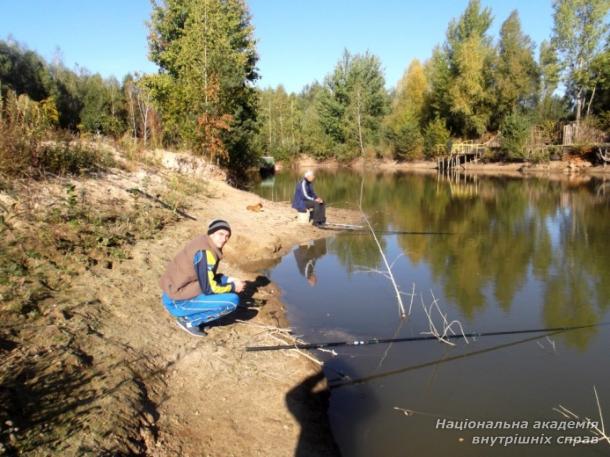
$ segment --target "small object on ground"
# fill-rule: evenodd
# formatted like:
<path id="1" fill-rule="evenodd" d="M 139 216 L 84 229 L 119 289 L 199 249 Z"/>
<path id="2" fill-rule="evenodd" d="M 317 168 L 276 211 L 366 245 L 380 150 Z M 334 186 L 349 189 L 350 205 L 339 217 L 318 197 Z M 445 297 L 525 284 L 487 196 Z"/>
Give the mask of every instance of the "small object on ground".
<path id="1" fill-rule="evenodd" d="M 310 224 L 310 218 L 311 220 L 310 211 L 306 211 L 304 212 L 297 212 L 297 221 L 300 223 L 306 224 Z"/>
<path id="2" fill-rule="evenodd" d="M 179 316 L 176 320 L 178 326 L 182 329 L 188 333 L 193 336 L 200 337 L 204 337 L 208 335 L 205 331 L 201 330 L 199 326 L 189 326 L 189 323 L 184 318 L 180 317 Z"/>
<path id="3" fill-rule="evenodd" d="M 263 205 L 260 201 L 259 203 L 251 205 L 246 206 L 247 210 L 249 210 L 255 212 L 259 212 L 263 211 Z"/>

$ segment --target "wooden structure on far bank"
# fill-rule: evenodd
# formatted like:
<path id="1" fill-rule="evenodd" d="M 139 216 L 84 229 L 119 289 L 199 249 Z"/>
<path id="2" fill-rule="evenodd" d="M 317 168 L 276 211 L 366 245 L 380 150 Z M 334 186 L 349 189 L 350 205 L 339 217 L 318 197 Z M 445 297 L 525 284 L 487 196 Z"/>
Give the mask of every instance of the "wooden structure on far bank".
<path id="1" fill-rule="evenodd" d="M 477 162 L 486 149 L 492 146 L 490 141 L 486 143 L 476 143 L 472 142 L 458 143 L 452 143 L 449 155 L 437 155 L 437 169 L 443 172 L 469 162 Z"/>
<path id="2" fill-rule="evenodd" d="M 563 150 L 585 145 L 594 148 L 598 159 L 605 166 L 610 163 L 610 143 L 606 142 L 607 133 L 589 125 L 583 124 L 569 123 L 557 128 L 555 133 L 550 136 L 539 129 L 533 128 L 526 149 L 529 154 L 537 155 L 544 154 L 548 156 L 554 154 L 560 157 Z M 499 137 L 497 136 L 484 143 L 464 142 L 452 144 L 448 155 L 444 146 L 439 146 L 437 157 L 437 169 L 441 172 L 447 172 L 469 162 L 477 162 L 486 150 L 500 147 Z M 561 141 L 561 144 L 550 144 L 549 141 L 554 142 L 551 137 Z"/>

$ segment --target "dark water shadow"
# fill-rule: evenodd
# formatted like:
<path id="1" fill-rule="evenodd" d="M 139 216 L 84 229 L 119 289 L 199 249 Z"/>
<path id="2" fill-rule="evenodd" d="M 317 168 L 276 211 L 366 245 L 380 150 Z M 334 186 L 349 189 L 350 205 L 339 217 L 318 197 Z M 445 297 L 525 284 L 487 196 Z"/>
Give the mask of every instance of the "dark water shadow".
<path id="1" fill-rule="evenodd" d="M 272 282 L 267 277 L 262 275 L 258 275 L 255 279 L 247 282 L 243 292 L 240 295 L 240 299 L 243 304 L 247 304 L 254 301 L 253 296 L 257 293 L 259 289 L 265 287 Z"/>

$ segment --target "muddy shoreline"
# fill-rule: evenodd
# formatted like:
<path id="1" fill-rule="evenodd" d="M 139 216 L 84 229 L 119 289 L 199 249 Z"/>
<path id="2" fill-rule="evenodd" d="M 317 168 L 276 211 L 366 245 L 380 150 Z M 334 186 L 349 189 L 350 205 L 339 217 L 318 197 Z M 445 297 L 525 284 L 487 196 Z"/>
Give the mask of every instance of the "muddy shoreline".
<path id="1" fill-rule="evenodd" d="M 153 197 L 168 195 L 178 198 L 185 209 L 177 222 L 165 227 L 152 238 L 137 240 L 124 258 L 92 263 L 79 268 L 66 284 L 39 303 L 40 316 L 3 314 L 10 317 L 0 329 L 0 401 L 0 443 L 6 455 L 102 455 L 189 456 L 262 455 L 267 456 L 338 455 L 326 418 L 328 391 L 320 367 L 295 351 L 265 354 L 244 352 L 245 347 L 290 340 L 279 288 L 259 272 L 280 260 L 293 246 L 314 239 L 331 236 L 333 232 L 298 223 L 289 204 L 274 203 L 227 185 L 219 172 L 201 164 L 175 171 L 170 165 L 177 162 L 172 153 L 163 153 L 162 168 L 134 165 L 95 177 L 51 180 L 27 186 L 27 195 L 0 193 L 4 206 L 15 208 L 14 228 L 22 214 L 50 205 L 65 205 L 65 188 L 72 185 L 75 198 L 86 192 L 86 207 L 112 207 L 120 213 L 148 201 L 132 189 L 139 189 Z M 212 327 L 205 338 L 197 339 L 181 331 L 160 303 L 159 278 L 167 263 L 186 241 L 202 232 L 209 220 L 219 217 L 229 220 L 234 230 L 219 271 L 251 281 L 241 300 L 248 305 Z M 330 209 L 329 217 L 354 223 L 358 215 L 346 210 Z M 195 193 L 192 186 L 179 183 L 188 176 L 204 183 Z M 247 209 L 262 202 L 261 211 Z"/>
<path id="2" fill-rule="evenodd" d="M 513 163 L 505 162 L 475 163 L 462 164 L 455 169 L 460 172 L 472 174 L 522 177 L 533 176 L 564 176 L 568 177 L 579 176 L 603 176 L 610 175 L 610 167 L 597 164 L 578 158 L 536 164 L 525 162 L 517 162 Z M 437 161 L 429 160 L 420 160 L 408 162 L 398 162 L 394 160 L 382 159 L 365 159 L 359 158 L 346 163 L 342 163 L 334 159 L 319 161 L 307 156 L 303 156 L 290 164 L 280 164 L 281 169 L 288 166 L 300 170 L 315 168 L 327 169 L 350 168 L 359 170 L 363 169 L 386 172 L 404 171 L 424 173 L 437 173 Z"/>

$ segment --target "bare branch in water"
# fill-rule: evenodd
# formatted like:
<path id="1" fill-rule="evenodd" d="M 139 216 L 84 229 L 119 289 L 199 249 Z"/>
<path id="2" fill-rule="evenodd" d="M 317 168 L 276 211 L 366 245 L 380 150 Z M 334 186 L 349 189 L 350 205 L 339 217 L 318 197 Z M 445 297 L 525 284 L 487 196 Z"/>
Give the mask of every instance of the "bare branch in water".
<path id="1" fill-rule="evenodd" d="M 426 306 L 423 299 L 423 295 L 420 294 L 421 305 L 428 319 L 429 327 L 429 332 L 420 332 L 423 334 L 427 334 L 435 336 L 440 341 L 452 346 L 456 345 L 448 340 L 446 338 L 449 332 L 453 335 L 457 335 L 453 328 L 454 325 L 459 328 L 459 332 L 468 345 L 469 342 L 465 334 L 463 327 L 460 321 L 456 320 L 449 321 L 446 314 L 441 311 L 438 301 L 432 292 L 431 293 L 433 300 L 429 307 Z M 435 309 L 442 320 L 442 332 L 440 332 L 436 325 L 432 316 Z"/>
<path id="2" fill-rule="evenodd" d="M 556 348 L 556 344 L 554 340 L 547 336 L 545 339 L 547 341 L 550 346 L 552 350 L 551 352 L 554 354 L 556 354 L 557 353 Z M 546 351 L 547 349 L 545 345 L 541 342 L 537 341 L 536 344 L 542 349 Z"/>
<path id="3" fill-rule="evenodd" d="M 393 274 L 392 269 L 383 250 L 376 234 L 374 230 L 362 208 L 362 204 L 364 184 L 364 176 L 361 181 L 361 185 L 359 207 L 360 212 L 370 231 L 382 257 L 383 261 L 385 265 L 388 279 L 390 280 L 394 288 L 396 294 L 396 298 L 399 306 L 399 311 L 401 319 L 403 319 L 407 317 L 402 299 L 400 290 Z"/>
<path id="4" fill-rule="evenodd" d="M 599 417 L 599 426 L 591 427 L 593 434 L 602 440 L 610 444 L 610 436 L 606 433 L 605 428 L 602 409 L 600 403 L 598 394 L 595 386 L 593 386 L 594 393 Z M 568 419 L 575 419 L 577 420 L 581 418 L 572 411 L 562 405 L 558 405 L 558 407 L 552 409 Z M 583 418 L 592 423 L 594 422 L 590 418 L 586 416 Z"/>

